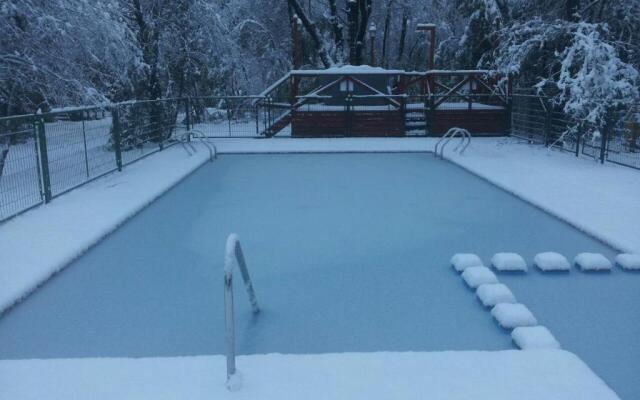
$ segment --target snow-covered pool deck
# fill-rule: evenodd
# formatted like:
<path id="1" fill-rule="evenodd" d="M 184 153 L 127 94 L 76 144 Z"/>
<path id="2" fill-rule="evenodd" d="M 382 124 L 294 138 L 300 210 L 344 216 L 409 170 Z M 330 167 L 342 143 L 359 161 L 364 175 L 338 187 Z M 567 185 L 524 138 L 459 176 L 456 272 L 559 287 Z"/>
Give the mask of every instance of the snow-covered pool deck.
<path id="1" fill-rule="evenodd" d="M 573 354 L 562 351 L 504 351 L 500 352 L 386 353 L 353 353 L 310 355 L 278 355 L 242 356 L 237 360 L 243 381 L 238 391 L 231 392 L 226 389 L 224 360 L 222 356 L 133 359 L 77 359 L 0 361 L 0 382 L 3 398 L 15 400 L 38 399 L 58 400 L 81 399 L 103 400 L 181 399 L 200 400 L 249 399 L 272 400 L 295 399 L 322 400 L 330 399 L 361 400 L 403 399 L 460 400 L 478 399 L 511 400 L 618 400 L 616 394 Z"/>

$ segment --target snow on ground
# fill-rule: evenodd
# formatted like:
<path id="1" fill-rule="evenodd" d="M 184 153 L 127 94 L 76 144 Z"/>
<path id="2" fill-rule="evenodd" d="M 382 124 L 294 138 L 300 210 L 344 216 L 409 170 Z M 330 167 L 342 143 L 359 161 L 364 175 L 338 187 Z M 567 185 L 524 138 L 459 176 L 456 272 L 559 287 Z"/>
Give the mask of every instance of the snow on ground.
<path id="1" fill-rule="evenodd" d="M 525 350 L 557 349 L 560 349 L 560 344 L 546 327 L 542 326 L 534 326 L 530 327 L 518 327 L 513 330 L 511 334 L 513 340 L 520 349 Z"/>
<path id="2" fill-rule="evenodd" d="M 109 399 L 130 400 L 150 399 L 233 400 L 252 399 L 270 400 L 293 399 L 347 399 L 351 400 L 404 399 L 460 400 L 477 399 L 508 400 L 619 400 L 618 396 L 575 355 L 561 350 L 533 351 L 510 350 L 494 352 L 370 353 L 353 353 L 306 355 L 255 355 L 237 357 L 238 368 L 242 375 L 242 387 L 231 393 L 225 387 L 225 362 L 223 356 L 210 356 L 175 358 L 111 359 L 72 359 L 0 361 L 0 385 L 4 397 L 16 400 L 29 399 L 65 400 L 72 399 Z"/>
<path id="3" fill-rule="evenodd" d="M 640 270 L 640 254 L 619 254 L 615 259 L 616 264 L 618 264 L 622 268 L 626 270 Z"/>
<path id="4" fill-rule="evenodd" d="M 181 146 L 174 146 L 129 166 L 121 172 L 115 172 L 55 199 L 49 204 L 39 207 L 0 225 L 0 254 L 2 258 L 0 265 L 0 312 L 5 310 L 37 287 L 88 249 L 209 159 L 209 154 L 205 147 L 198 147 L 198 152 L 190 158 Z"/>
<path id="5" fill-rule="evenodd" d="M 562 255 L 558 253 L 554 252 L 545 252 L 537 254 L 534 258 L 534 265 L 539 269 L 544 272 L 555 271 L 570 271 L 571 266 L 567 259 Z"/>
<path id="6" fill-rule="evenodd" d="M 512 272 L 516 271 L 519 272 L 527 272 L 527 266 L 526 262 L 523 257 L 516 253 L 497 253 L 491 258 L 491 263 L 494 268 L 499 271 L 505 272 L 507 271 Z"/>
<path id="7" fill-rule="evenodd" d="M 477 296 L 485 307 L 492 307 L 500 303 L 516 303 L 516 299 L 512 292 L 506 285 L 499 283 L 495 284 L 486 284 L 480 285 L 476 291 Z"/>
<path id="8" fill-rule="evenodd" d="M 498 283 L 498 280 L 496 276 L 489 268 L 482 266 L 478 266 L 474 267 L 469 267 L 465 269 L 461 275 L 463 279 L 470 288 L 476 288 L 484 284 L 489 284 Z"/>
<path id="9" fill-rule="evenodd" d="M 506 329 L 512 329 L 518 327 L 529 326 L 533 326 L 537 325 L 537 320 L 525 305 L 518 303 L 513 304 L 511 303 L 499 303 L 491 311 L 492 316 L 496 319 L 501 326 Z"/>
<path id="10" fill-rule="evenodd" d="M 612 269 L 612 263 L 603 255 L 599 253 L 589 253 L 585 252 L 577 255 L 574 260 L 574 264 L 579 267 L 583 271 L 608 271 Z"/>
<path id="11" fill-rule="evenodd" d="M 640 171 L 610 163 L 601 164 L 587 157 L 577 158 L 571 154 L 557 150 L 550 150 L 538 145 L 529 145 L 519 140 L 510 138 L 493 138 L 481 139 L 475 138 L 463 156 L 451 153 L 452 147 L 444 155 L 453 162 L 552 214 L 594 237 L 600 239 L 613 247 L 627 252 L 640 253 L 640 185 Z"/>
<path id="12" fill-rule="evenodd" d="M 451 259 L 451 264 L 457 272 L 463 272 L 466 268 L 470 267 L 479 266 L 484 266 L 481 260 L 476 254 L 464 253 L 459 253 L 454 255 Z"/>

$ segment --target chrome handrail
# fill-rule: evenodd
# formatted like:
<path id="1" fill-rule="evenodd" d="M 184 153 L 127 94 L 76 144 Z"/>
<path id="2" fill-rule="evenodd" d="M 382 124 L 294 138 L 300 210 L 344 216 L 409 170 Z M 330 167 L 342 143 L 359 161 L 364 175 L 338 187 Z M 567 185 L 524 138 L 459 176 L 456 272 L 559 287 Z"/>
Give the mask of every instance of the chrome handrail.
<path id="1" fill-rule="evenodd" d="M 189 131 L 189 133 L 193 138 L 197 139 L 209 150 L 210 156 L 210 161 L 212 161 L 217 158 L 217 149 L 215 145 L 206 141 L 207 137 L 205 133 L 199 130 L 193 130 Z"/>
<path id="2" fill-rule="evenodd" d="M 444 150 L 447 144 L 458 135 L 461 139 L 460 143 L 454 148 L 454 152 L 458 152 L 458 154 L 462 155 L 470 144 L 472 136 L 468 130 L 461 128 L 454 127 L 448 130 L 435 145 L 434 155 L 442 159 L 444 158 Z"/>
<path id="3" fill-rule="evenodd" d="M 251 305 L 252 311 L 254 314 L 260 311 L 240 243 L 238 235 L 232 234 L 227 238 L 224 265 L 224 292 L 225 314 L 226 350 L 227 382 L 229 384 L 231 379 L 236 372 L 235 353 L 235 331 L 234 314 L 233 291 L 233 268 L 235 264 L 239 267 Z"/>

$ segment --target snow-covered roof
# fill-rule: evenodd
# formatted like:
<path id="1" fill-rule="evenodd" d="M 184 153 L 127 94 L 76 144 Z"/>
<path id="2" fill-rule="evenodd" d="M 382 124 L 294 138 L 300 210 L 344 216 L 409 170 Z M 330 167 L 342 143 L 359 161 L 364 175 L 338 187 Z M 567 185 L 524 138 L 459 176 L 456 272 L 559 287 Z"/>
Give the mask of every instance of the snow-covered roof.
<path id="1" fill-rule="evenodd" d="M 344 65 L 346 66 L 335 67 L 319 70 L 292 70 L 291 75 L 344 75 L 365 74 L 369 75 L 373 74 L 386 75 L 396 75 L 403 74 L 405 70 L 390 70 L 379 67 L 374 67 L 366 65 L 357 66 L 349 65 Z"/>

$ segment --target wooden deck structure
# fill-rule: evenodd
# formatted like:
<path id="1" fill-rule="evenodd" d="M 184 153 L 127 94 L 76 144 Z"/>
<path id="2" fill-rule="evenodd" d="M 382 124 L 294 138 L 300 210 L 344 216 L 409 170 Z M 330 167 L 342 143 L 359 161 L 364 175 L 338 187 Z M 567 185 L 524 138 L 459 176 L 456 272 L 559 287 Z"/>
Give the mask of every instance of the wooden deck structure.
<path id="1" fill-rule="evenodd" d="M 290 123 L 292 137 L 381 136 L 417 136 L 422 135 L 439 136 L 452 127 L 466 128 L 475 136 L 493 136 L 506 134 L 510 127 L 510 97 L 511 89 L 509 79 L 494 74 L 489 70 L 408 72 L 401 70 L 389 70 L 365 66 L 357 67 L 348 66 L 324 70 L 293 70 L 261 94 L 267 99 L 264 104 L 274 113 L 273 122 L 263 133 L 267 136 L 273 136 Z"/>

